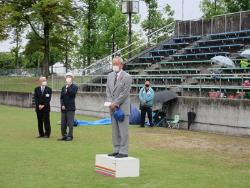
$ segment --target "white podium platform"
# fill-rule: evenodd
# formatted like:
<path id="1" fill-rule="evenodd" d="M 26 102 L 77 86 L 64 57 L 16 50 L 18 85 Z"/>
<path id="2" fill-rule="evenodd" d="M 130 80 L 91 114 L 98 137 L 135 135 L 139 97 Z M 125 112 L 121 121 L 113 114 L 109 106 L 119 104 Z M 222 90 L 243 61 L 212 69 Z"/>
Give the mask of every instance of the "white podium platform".
<path id="1" fill-rule="evenodd" d="M 139 172 L 140 164 L 139 159 L 131 157 L 121 158 L 110 157 L 106 154 L 98 154 L 97 156 L 96 154 L 95 165 L 95 171 L 100 174 L 117 178 L 126 177 L 137 177 L 139 176 Z"/>

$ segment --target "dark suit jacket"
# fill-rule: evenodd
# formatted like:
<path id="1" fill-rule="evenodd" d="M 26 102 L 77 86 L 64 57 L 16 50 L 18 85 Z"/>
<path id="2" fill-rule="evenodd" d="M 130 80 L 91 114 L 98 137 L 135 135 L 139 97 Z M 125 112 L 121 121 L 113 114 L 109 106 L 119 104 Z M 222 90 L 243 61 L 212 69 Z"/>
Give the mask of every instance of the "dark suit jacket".
<path id="1" fill-rule="evenodd" d="M 37 87 L 36 87 L 34 91 L 34 96 L 36 108 L 36 111 L 40 111 L 39 109 L 39 105 L 45 105 L 43 109 L 43 111 L 51 112 L 50 111 L 50 104 L 52 92 L 52 89 L 49 87 L 45 86 L 44 92 L 42 94 L 41 87 L 41 86 Z"/>
<path id="2" fill-rule="evenodd" d="M 66 90 L 66 86 L 63 87 L 61 91 L 60 101 L 61 105 L 61 106 L 65 106 L 66 110 L 64 111 L 74 111 L 76 110 L 75 101 L 76 94 L 78 90 L 78 88 L 75 84 L 71 84 L 70 87 L 67 88 L 67 92 Z"/>

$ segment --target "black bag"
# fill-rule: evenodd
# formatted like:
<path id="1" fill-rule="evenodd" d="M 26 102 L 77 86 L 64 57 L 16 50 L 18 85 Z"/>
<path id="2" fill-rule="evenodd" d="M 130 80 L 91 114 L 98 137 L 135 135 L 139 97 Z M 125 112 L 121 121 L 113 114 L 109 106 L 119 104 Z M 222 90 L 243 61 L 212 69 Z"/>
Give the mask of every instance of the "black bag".
<path id="1" fill-rule="evenodd" d="M 194 112 L 189 112 L 187 113 L 188 117 L 188 130 L 189 130 L 192 123 L 194 123 L 194 121 L 196 117 L 196 113 Z"/>

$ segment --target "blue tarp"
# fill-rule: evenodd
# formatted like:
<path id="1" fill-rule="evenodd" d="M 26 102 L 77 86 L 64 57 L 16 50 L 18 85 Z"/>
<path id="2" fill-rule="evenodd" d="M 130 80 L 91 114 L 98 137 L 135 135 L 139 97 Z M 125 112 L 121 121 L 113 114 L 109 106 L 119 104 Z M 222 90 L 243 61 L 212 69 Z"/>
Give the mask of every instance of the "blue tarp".
<path id="1" fill-rule="evenodd" d="M 96 126 L 105 125 L 109 125 L 113 122 L 111 122 L 111 118 L 106 118 L 102 119 L 95 121 L 76 120 L 75 120 L 74 124 L 76 125 L 74 126 Z M 137 106 L 131 105 L 131 113 L 129 119 L 129 124 L 132 125 L 136 125 L 140 124 L 141 120 L 141 116 L 139 110 L 135 107 Z"/>
<path id="2" fill-rule="evenodd" d="M 106 125 L 110 125 L 111 123 L 111 118 L 104 118 L 106 119 L 102 119 L 95 121 L 89 121 L 79 120 L 75 120 L 75 125 L 78 126 L 93 126 Z"/>

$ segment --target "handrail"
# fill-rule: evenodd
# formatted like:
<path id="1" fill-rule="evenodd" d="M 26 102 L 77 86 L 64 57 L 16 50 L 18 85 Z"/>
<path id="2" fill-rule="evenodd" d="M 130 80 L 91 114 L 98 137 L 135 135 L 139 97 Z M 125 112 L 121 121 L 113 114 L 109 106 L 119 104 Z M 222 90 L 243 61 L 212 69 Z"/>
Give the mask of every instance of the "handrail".
<path id="1" fill-rule="evenodd" d="M 125 57 L 128 54 L 137 50 L 143 46 L 148 44 L 148 42 L 144 42 L 142 39 L 138 39 L 140 40 L 135 41 L 131 44 L 109 55 L 103 58 L 83 69 L 83 73 L 86 75 L 91 74 L 97 74 L 100 69 L 102 70 L 101 72 L 103 73 L 108 71 L 111 70 L 111 61 L 113 57 L 113 56 L 120 55 L 121 57 Z M 172 32 L 173 34 L 174 32 L 175 23 L 173 22 L 161 28 L 146 36 L 147 38 L 151 38 L 152 36 L 157 35 L 155 39 L 153 39 L 157 41 L 161 35 L 160 35 L 162 31 L 163 31 L 166 29 L 172 29 L 166 33 Z M 128 52 L 125 51 L 128 50 L 135 45 L 136 45 L 136 47 Z"/>
<path id="2" fill-rule="evenodd" d="M 228 13 L 216 15 L 212 16 L 212 18 L 217 17 L 230 15 L 243 13 L 248 12 L 250 12 L 250 10 L 245 10 L 247 11 L 241 11 Z"/>
<path id="3" fill-rule="evenodd" d="M 178 37 L 181 36 L 187 35 L 192 36 L 196 36 L 196 35 L 200 36 L 204 36 L 217 33 L 235 31 L 240 31 L 242 30 L 242 26 L 243 20 L 247 21 L 247 17 L 242 17 L 243 14 L 249 14 L 250 10 L 246 10 L 248 11 L 242 11 L 217 15 L 215 15 L 208 19 L 203 17 L 199 19 L 182 20 L 178 20 L 177 23 L 176 28 L 177 28 L 175 32 Z M 233 24 L 233 28 L 227 21 L 232 15 L 236 15 L 238 20 L 238 21 Z M 221 17 L 225 17 L 224 20 L 221 20 L 220 27 L 214 27 L 214 23 L 219 21 L 217 20 L 221 18 Z M 180 30 L 180 25 L 182 24 L 189 24 L 189 26 L 188 27 Z M 192 25 L 196 24 L 194 31 Z M 198 26 L 200 28 L 197 30 Z M 249 28 L 247 25 L 247 29 Z M 246 26 L 246 24 L 243 25 Z"/>
<path id="4" fill-rule="evenodd" d="M 159 75 L 160 74 L 154 75 L 153 74 L 147 75 L 131 75 L 131 76 L 136 78 L 137 77 L 148 77 L 146 78 L 155 77 L 173 77 L 190 76 L 196 76 L 194 77 L 201 76 L 215 76 L 213 75 L 226 76 L 231 75 L 235 77 L 236 77 L 237 74 L 237 77 L 244 76 L 250 76 L 250 73 L 224 73 L 208 74 L 199 73 L 197 74 L 175 74 Z M 105 74 L 97 74 L 95 75 L 89 75 L 79 76 L 80 77 L 106 77 L 109 75 Z M 59 77 L 61 76 L 56 76 Z M 77 77 L 78 77 L 78 76 L 74 76 Z M 63 77 L 62 75 L 61 77 Z"/>

